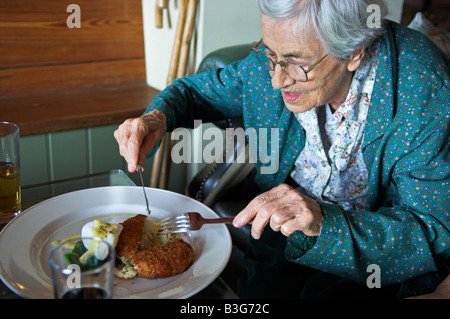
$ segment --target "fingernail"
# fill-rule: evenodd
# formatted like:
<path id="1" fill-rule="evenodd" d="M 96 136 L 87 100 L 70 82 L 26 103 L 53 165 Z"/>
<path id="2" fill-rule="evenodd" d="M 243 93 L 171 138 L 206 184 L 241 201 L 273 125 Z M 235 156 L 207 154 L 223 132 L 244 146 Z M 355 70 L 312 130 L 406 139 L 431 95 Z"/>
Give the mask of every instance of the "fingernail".
<path id="1" fill-rule="evenodd" d="M 251 231 L 252 237 L 256 240 L 258 240 L 260 238 L 259 234 L 252 232 Z"/>

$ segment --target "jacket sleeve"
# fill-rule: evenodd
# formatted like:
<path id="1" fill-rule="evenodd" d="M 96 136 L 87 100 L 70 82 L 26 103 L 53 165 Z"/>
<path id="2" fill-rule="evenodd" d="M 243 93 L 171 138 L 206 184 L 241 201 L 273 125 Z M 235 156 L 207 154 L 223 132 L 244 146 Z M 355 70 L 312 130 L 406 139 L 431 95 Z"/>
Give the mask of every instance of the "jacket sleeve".
<path id="1" fill-rule="evenodd" d="M 244 60 L 233 63 L 224 68 L 208 72 L 200 73 L 194 76 L 187 76 L 176 80 L 159 94 L 154 99 L 145 112 L 153 110 L 160 110 L 166 115 L 168 131 L 171 131 L 178 127 L 183 127 L 192 128 L 195 119 L 200 119 L 206 122 L 221 120 L 237 116 L 242 114 L 242 101 L 241 74 L 240 67 L 246 63 L 244 58 Z"/>

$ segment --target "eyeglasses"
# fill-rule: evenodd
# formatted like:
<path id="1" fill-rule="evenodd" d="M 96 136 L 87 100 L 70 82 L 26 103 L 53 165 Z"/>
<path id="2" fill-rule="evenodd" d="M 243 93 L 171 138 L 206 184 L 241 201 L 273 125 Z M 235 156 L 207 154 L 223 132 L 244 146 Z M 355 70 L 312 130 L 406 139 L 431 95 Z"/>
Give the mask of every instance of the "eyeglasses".
<path id="1" fill-rule="evenodd" d="M 252 50 L 255 54 L 255 56 L 262 66 L 266 68 L 271 71 L 274 71 L 277 64 L 279 64 L 284 73 L 297 81 L 304 82 L 308 82 L 308 73 L 313 70 L 316 66 L 328 56 L 328 54 L 326 55 L 316 62 L 306 70 L 302 66 L 298 64 L 287 61 L 283 61 L 275 62 L 268 56 L 257 48 L 263 43 L 261 39 Z"/>

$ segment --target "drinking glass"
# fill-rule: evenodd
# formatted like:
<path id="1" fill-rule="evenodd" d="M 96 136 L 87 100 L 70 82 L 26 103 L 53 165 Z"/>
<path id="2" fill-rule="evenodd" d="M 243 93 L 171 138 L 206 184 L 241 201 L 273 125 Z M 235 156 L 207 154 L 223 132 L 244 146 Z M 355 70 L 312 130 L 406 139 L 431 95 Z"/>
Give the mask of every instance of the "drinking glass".
<path id="1" fill-rule="evenodd" d="M 107 299 L 112 298 L 113 294 L 114 273 L 115 261 L 115 250 L 109 243 L 99 238 L 95 238 L 76 236 L 72 236 L 58 243 L 52 250 L 50 254 L 50 261 L 54 294 L 55 299 Z"/>
<path id="2" fill-rule="evenodd" d="M 15 124 L 7 122 L 0 122 L 0 224 L 5 224 L 21 212 L 21 198 L 20 175 L 20 140 L 19 127 Z"/>

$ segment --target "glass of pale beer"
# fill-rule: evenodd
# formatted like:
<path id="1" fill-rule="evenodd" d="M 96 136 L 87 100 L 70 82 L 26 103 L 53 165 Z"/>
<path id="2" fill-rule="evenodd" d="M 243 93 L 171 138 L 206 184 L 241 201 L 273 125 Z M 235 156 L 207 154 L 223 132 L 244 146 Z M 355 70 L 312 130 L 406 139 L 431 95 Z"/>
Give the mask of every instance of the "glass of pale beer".
<path id="1" fill-rule="evenodd" d="M 13 123 L 5 122 L 0 122 L 0 225 L 8 223 L 13 218 L 21 212 L 21 197 L 20 174 L 20 140 L 19 127 Z"/>

